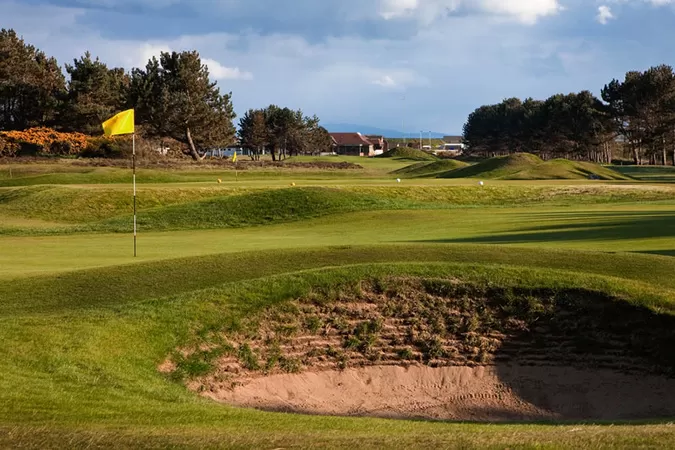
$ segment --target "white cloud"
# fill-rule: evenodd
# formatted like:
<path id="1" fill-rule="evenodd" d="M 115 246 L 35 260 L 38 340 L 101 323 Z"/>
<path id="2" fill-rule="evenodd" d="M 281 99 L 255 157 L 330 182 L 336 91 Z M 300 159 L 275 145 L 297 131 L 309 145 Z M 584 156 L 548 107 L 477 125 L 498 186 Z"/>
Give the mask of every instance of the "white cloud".
<path id="1" fill-rule="evenodd" d="M 610 20 L 615 18 L 615 17 L 612 12 L 610 7 L 606 5 L 603 5 L 598 8 L 598 14 L 596 18 L 598 22 L 604 25 L 608 23 L 609 21 Z"/>
<path id="2" fill-rule="evenodd" d="M 418 8 L 419 4 L 418 0 L 381 0 L 380 8 L 379 12 L 382 17 L 387 20 L 405 16 L 414 12 Z"/>
<path id="3" fill-rule="evenodd" d="M 384 70 L 373 67 L 363 70 L 364 80 L 369 80 L 371 84 L 390 90 L 405 91 L 407 88 L 423 86 L 428 84 L 428 79 L 414 71 L 409 69 L 396 69 Z"/>
<path id="4" fill-rule="evenodd" d="M 455 12 L 464 11 L 482 15 L 502 17 L 526 24 L 534 24 L 541 18 L 554 15 L 562 10 L 559 0 L 380 0 L 379 14 L 386 20 L 404 17 L 416 17 L 424 21 L 428 22 Z"/>
<path id="5" fill-rule="evenodd" d="M 397 86 L 397 84 L 392 77 L 388 75 L 385 75 L 375 80 L 374 79 L 373 84 L 388 88 L 395 87 Z"/>
<path id="6" fill-rule="evenodd" d="M 238 67 L 231 68 L 222 65 L 217 61 L 207 58 L 202 58 L 202 62 L 208 67 L 210 75 L 217 80 L 249 80 L 253 79 L 252 73 L 240 70 Z"/>
<path id="7" fill-rule="evenodd" d="M 82 19 L 80 9 L 51 7 L 50 12 L 42 14 L 43 7 L 16 1 L 0 0 L 4 26 L 15 27 L 27 40 L 63 63 L 89 50 L 111 66 L 144 66 L 148 59 L 161 51 L 197 49 L 223 92 L 232 91 L 235 110 L 240 114 L 249 108 L 263 107 L 271 103 L 301 109 L 308 114 L 317 114 L 325 122 L 361 123 L 390 128 L 401 128 L 403 120 L 410 129 L 428 129 L 451 133 L 459 132 L 469 112 L 481 105 L 513 96 L 542 98 L 555 93 L 597 88 L 617 75 L 616 62 L 590 43 L 556 39 L 538 27 L 525 27 L 520 25 L 556 13 L 559 1 L 520 2 L 451 0 L 404 0 L 397 11 L 393 2 L 388 11 L 404 19 L 424 20 L 424 14 L 432 14 L 441 26 L 419 26 L 405 39 L 391 39 L 339 34 L 312 40 L 294 32 L 276 33 L 273 27 L 264 33 L 256 32 L 186 34 L 159 38 L 138 38 L 103 33 L 99 24 Z M 455 5 L 457 16 L 443 23 L 439 5 Z M 379 0 L 369 0 L 371 19 L 376 17 Z M 243 89 L 237 86 L 236 80 L 248 80 Z M 486 15 L 503 17 L 508 20 L 487 19 Z M 157 30 L 157 34 L 167 36 L 166 30 Z"/>

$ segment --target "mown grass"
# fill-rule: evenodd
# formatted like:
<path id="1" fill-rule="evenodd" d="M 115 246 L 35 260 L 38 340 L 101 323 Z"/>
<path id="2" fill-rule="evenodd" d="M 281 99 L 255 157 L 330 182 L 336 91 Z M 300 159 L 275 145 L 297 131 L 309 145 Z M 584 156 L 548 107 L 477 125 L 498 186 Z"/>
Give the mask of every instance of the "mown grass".
<path id="1" fill-rule="evenodd" d="M 0 279 L 0 315 L 43 311 L 60 312 L 114 306 L 121 307 L 129 303 L 138 303 L 148 299 L 213 287 L 228 281 L 239 281 L 300 270 L 363 263 L 372 263 L 430 261 L 447 261 L 467 263 L 518 265 L 533 268 L 540 267 L 608 276 L 615 276 L 668 289 L 675 289 L 675 280 L 670 275 L 675 269 L 675 258 L 656 255 L 629 254 L 530 248 L 514 248 L 479 245 L 402 245 L 346 246 L 323 249 L 307 249 L 251 251 L 157 261 L 71 271 L 67 273 Z"/>
<path id="2" fill-rule="evenodd" d="M 97 447 L 135 448 L 200 447 L 370 447 L 617 448 L 668 447 L 675 437 L 675 427 L 667 424 L 599 426 L 582 425 L 475 425 L 271 414 L 216 405 L 196 397 L 158 372 L 156 367 L 176 347 L 222 327 L 236 327 L 243 317 L 321 287 L 328 289 L 378 275 L 449 276 L 484 285 L 562 288 L 578 287 L 607 293 L 669 315 L 673 310 L 675 257 L 615 252 L 634 251 L 674 254 L 672 190 L 667 187 L 616 184 L 553 185 L 494 181 L 484 185 L 437 185 L 447 180 L 422 180 L 394 185 L 386 173 L 411 163 L 393 158 L 369 158 L 359 175 L 304 171 L 302 182 L 320 187 L 285 189 L 299 174 L 251 172 L 239 185 L 232 184 L 234 173 L 227 171 L 224 186 L 214 182 L 217 171 L 205 170 L 193 175 L 184 171 L 158 171 L 157 184 L 139 189 L 140 230 L 138 259 L 131 258 L 131 235 L 82 233 L 66 235 L 75 231 L 131 231 L 128 169 L 115 169 L 54 173 L 70 184 L 91 184 L 119 175 L 125 185 L 36 187 L 47 173 L 24 177 L 26 187 L 0 189 L 0 233 L 57 234 L 53 236 L 0 236 L 0 417 L 0 447 L 48 448 Z"/>
<path id="3" fill-rule="evenodd" d="M 658 284 L 629 280 L 622 275 L 639 272 L 629 257 L 618 263 L 608 254 L 602 262 L 610 278 L 585 273 L 592 262 L 578 264 L 584 254 L 559 252 L 553 259 L 541 251 L 508 252 L 511 263 L 534 263 L 536 253 L 545 262 L 539 269 L 475 263 L 476 249 L 469 247 L 442 255 L 437 247 L 422 246 L 394 249 L 381 248 L 246 255 L 251 269 L 243 274 L 224 264 L 211 272 L 212 286 L 205 279 L 190 281 L 201 269 L 219 261 L 177 261 L 145 270 L 140 266 L 78 273 L 81 283 L 88 282 L 89 291 L 80 304 L 69 303 L 73 293 L 72 277 L 45 277 L 42 289 L 38 278 L 29 283 L 2 283 L 2 288 L 13 292 L 13 299 L 3 293 L 4 308 L 0 314 L 0 372 L 0 416 L 6 445 L 72 445 L 79 442 L 111 447 L 118 438 L 120 446 L 255 447 L 277 445 L 292 447 L 315 445 L 342 447 L 360 445 L 417 447 L 421 446 L 484 445 L 503 446 L 505 442 L 521 445 L 546 444 L 579 448 L 600 443 L 611 449 L 628 443 L 665 444 L 674 430 L 666 425 L 590 427 L 602 435 L 568 432 L 577 426 L 514 425 L 490 426 L 303 416 L 266 413 L 218 405 L 197 398 L 159 373 L 155 367 L 176 347 L 201 334 L 233 325 L 257 310 L 308 294 L 313 289 L 330 289 L 369 277 L 406 275 L 456 278 L 466 282 L 505 286 L 562 288 L 578 287 L 607 293 L 666 312 L 672 310 L 672 292 Z M 384 264 L 334 267 L 362 259 L 370 252 Z M 548 268 L 557 261 L 574 267 L 574 272 Z M 303 267 L 330 266 L 325 270 L 285 273 Z M 660 258 L 644 257 L 652 265 Z M 452 262 L 464 259 L 468 264 Z M 188 285 L 177 291 L 182 282 Z M 493 260 L 495 255 L 482 255 Z M 409 263 L 396 263 L 407 258 Z"/>
<path id="4" fill-rule="evenodd" d="M 635 165 L 627 166 L 620 165 L 611 167 L 616 171 L 637 180 L 653 182 L 675 182 L 675 167 L 671 166 L 633 166 Z"/>
<path id="5" fill-rule="evenodd" d="M 644 252 L 672 255 L 675 250 L 675 238 L 671 225 L 673 210 L 672 202 L 648 204 L 606 204 L 566 207 L 484 207 L 428 210 L 364 211 L 303 221 L 255 227 L 205 230 L 188 229 L 179 231 L 157 232 L 141 226 L 138 239 L 138 258 L 132 256 L 131 220 L 127 222 L 126 233 L 106 234 L 81 233 L 68 235 L 40 236 L 7 236 L 0 238 L 0 278 L 49 272 L 66 272 L 71 270 L 203 255 L 261 250 L 302 249 L 320 246 L 352 246 L 373 244 L 423 242 L 429 244 L 471 242 L 552 249 L 561 248 L 615 252 Z M 499 251 L 509 252 L 508 247 Z"/>

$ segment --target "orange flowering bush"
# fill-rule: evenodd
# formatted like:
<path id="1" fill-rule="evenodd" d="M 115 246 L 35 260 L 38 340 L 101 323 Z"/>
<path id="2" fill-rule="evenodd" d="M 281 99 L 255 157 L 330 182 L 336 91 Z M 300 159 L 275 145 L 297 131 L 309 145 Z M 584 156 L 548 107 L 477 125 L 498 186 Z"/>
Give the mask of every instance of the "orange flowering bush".
<path id="1" fill-rule="evenodd" d="M 18 145 L 21 151 L 40 154 L 60 156 L 75 155 L 79 154 L 87 147 L 88 139 L 86 135 L 79 133 L 67 133 L 59 132 L 50 128 L 42 127 L 38 127 L 20 131 L 12 131 L 0 132 L 0 139 L 6 141 L 11 144 Z"/>
<path id="2" fill-rule="evenodd" d="M 16 143 L 8 140 L 4 138 L 0 134 L 0 157 L 14 156 L 19 152 L 20 146 Z"/>

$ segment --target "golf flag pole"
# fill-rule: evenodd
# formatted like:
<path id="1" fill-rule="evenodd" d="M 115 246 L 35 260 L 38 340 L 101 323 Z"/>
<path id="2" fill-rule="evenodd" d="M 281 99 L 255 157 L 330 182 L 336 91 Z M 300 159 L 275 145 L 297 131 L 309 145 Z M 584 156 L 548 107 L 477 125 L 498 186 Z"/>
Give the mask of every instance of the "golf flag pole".
<path id="1" fill-rule="evenodd" d="M 137 225 L 136 202 L 136 169 L 135 146 L 135 128 L 134 109 L 130 109 L 119 113 L 107 120 L 102 125 L 105 136 L 109 136 L 132 134 L 132 163 L 133 185 L 133 239 L 134 257 L 137 257 Z"/>
<path id="2" fill-rule="evenodd" d="M 138 256 L 137 255 L 137 222 L 136 199 L 136 169 L 135 146 L 135 131 L 132 135 L 132 161 L 133 183 L 133 235 L 134 257 Z"/>
<path id="3" fill-rule="evenodd" d="M 237 154 L 235 149 L 233 156 L 233 159 L 232 159 L 235 165 L 235 176 L 237 183 L 238 181 L 238 173 L 237 158 Z"/>

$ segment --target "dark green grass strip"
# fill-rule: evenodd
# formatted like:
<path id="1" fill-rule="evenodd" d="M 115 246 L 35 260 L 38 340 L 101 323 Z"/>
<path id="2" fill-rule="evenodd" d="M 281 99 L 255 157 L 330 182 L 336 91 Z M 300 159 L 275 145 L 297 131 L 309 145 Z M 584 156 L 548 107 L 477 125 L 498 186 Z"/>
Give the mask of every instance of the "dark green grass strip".
<path id="1" fill-rule="evenodd" d="M 624 278 L 675 290 L 675 259 L 665 256 L 622 253 L 614 254 L 595 252 L 505 247 L 486 245 L 419 245 L 393 245 L 301 250 L 265 251 L 215 255 L 84 270 L 55 275 L 22 278 L 0 282 L 0 317 L 21 313 L 59 312 L 75 308 L 118 307 L 148 299 L 216 286 L 226 282 L 237 281 L 315 268 L 364 263 L 430 261 L 465 262 L 518 265 L 528 267 L 543 267 Z"/>

